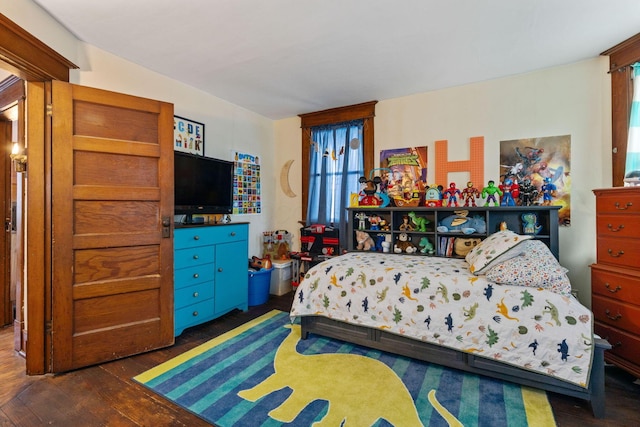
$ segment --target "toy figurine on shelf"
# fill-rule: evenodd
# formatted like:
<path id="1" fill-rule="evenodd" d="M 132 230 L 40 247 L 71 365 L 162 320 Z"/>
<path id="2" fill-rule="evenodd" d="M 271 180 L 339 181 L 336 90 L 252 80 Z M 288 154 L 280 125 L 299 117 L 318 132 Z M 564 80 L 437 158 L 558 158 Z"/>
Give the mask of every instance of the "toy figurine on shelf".
<path id="1" fill-rule="evenodd" d="M 409 212 L 407 216 L 411 219 L 412 224 L 415 225 L 417 231 L 424 232 L 428 231 L 427 230 L 427 226 L 430 222 L 431 221 L 424 217 L 418 217 L 415 212 L 411 211 L 413 212 Z"/>
<path id="2" fill-rule="evenodd" d="M 366 221 L 368 217 L 364 212 L 359 212 L 354 215 L 355 217 L 358 221 L 358 229 L 361 230 L 365 230 L 366 228 Z"/>
<path id="3" fill-rule="evenodd" d="M 380 223 L 382 219 L 379 215 L 375 214 L 371 214 L 368 218 L 371 230 L 380 230 Z"/>
<path id="4" fill-rule="evenodd" d="M 551 205 L 552 200 L 556 196 L 557 192 L 556 193 L 557 188 L 556 185 L 551 182 L 551 177 L 546 177 L 548 178 L 544 178 L 544 183 L 541 188 L 543 196 L 543 205 Z"/>
<path id="5" fill-rule="evenodd" d="M 402 224 L 400 224 L 399 229 L 401 231 L 413 231 L 414 229 L 413 225 L 410 223 L 410 219 L 408 215 L 404 215 L 402 218 Z"/>
<path id="6" fill-rule="evenodd" d="M 519 188 L 518 184 L 514 182 L 511 178 L 506 178 L 502 184 L 499 187 L 503 194 L 501 198 L 500 206 L 516 206 L 515 200 L 519 195 Z"/>
<path id="7" fill-rule="evenodd" d="M 493 202 L 495 206 L 500 206 L 496 196 L 502 196 L 502 192 L 499 188 L 495 186 L 495 182 L 493 180 L 489 180 L 487 186 L 483 188 L 481 194 L 482 198 L 486 198 L 484 206 L 489 206 L 490 203 Z"/>
<path id="8" fill-rule="evenodd" d="M 376 176 L 371 179 L 366 179 L 364 176 L 359 179 L 360 184 L 362 184 L 362 188 L 359 194 L 360 197 L 359 202 L 359 206 L 378 206 L 382 205 L 383 201 L 378 192 L 378 187 L 381 182 L 381 178 Z"/>
<path id="9" fill-rule="evenodd" d="M 456 188 L 456 184 L 453 182 L 451 182 L 448 188 L 444 190 L 444 198 L 447 199 L 447 206 L 449 207 L 453 206 L 457 207 L 459 206 L 458 201 L 458 197 L 462 195 L 460 190 Z"/>
<path id="10" fill-rule="evenodd" d="M 533 205 L 538 198 L 539 194 L 538 190 L 531 182 L 530 178 L 525 178 L 520 186 L 519 193 L 519 200 L 521 206 L 529 206 Z"/>
<path id="11" fill-rule="evenodd" d="M 375 250 L 375 243 L 372 237 L 367 233 L 363 231 L 358 230 L 355 232 L 357 244 L 356 249 L 366 251 Z"/>
<path id="12" fill-rule="evenodd" d="M 536 235 L 542 230 L 542 226 L 538 224 L 537 215 L 534 213 L 525 213 L 521 215 L 523 223 L 522 227 L 523 229 L 523 234 L 528 235 Z"/>
<path id="13" fill-rule="evenodd" d="M 476 198 L 480 198 L 480 192 L 475 186 L 474 188 L 473 182 L 469 181 L 466 187 L 462 191 L 462 197 L 464 201 L 464 207 L 476 207 Z"/>

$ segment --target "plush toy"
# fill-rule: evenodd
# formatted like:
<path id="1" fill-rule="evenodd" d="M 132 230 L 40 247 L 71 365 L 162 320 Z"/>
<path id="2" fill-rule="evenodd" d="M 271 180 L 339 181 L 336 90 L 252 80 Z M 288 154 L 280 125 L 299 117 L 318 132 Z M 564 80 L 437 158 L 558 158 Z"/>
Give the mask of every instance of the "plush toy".
<path id="1" fill-rule="evenodd" d="M 427 231 L 427 226 L 430 222 L 431 221 L 424 217 L 418 217 L 415 212 L 411 211 L 413 212 L 409 212 L 407 216 L 411 219 L 411 221 L 415 226 L 418 231 L 425 232 Z"/>
<path id="2" fill-rule="evenodd" d="M 357 244 L 356 249 L 361 250 L 369 251 L 375 249 L 375 243 L 373 239 L 369 234 L 363 231 L 355 230 Z"/>
<path id="3" fill-rule="evenodd" d="M 480 216 L 468 217 L 469 210 L 461 210 L 459 211 L 454 211 L 454 214 L 447 217 L 440 221 L 437 228 L 438 232 L 446 232 L 461 231 L 465 234 L 470 234 L 474 232 L 482 234 L 486 232 L 486 221 Z"/>
<path id="4" fill-rule="evenodd" d="M 468 252 L 469 252 L 481 242 L 481 238 L 456 238 L 454 242 L 454 253 L 459 256 L 466 256 Z"/>
<path id="5" fill-rule="evenodd" d="M 423 254 L 431 254 L 435 253 L 433 244 L 431 243 L 427 237 L 422 237 L 419 242 L 418 247 L 420 248 L 420 252 Z"/>
<path id="6" fill-rule="evenodd" d="M 386 234 L 384 238 L 384 241 L 381 243 L 383 252 L 386 253 L 390 252 L 391 244 L 391 234 Z"/>
<path id="7" fill-rule="evenodd" d="M 394 253 L 401 253 L 405 252 L 410 254 L 414 253 L 418 250 L 416 246 L 412 243 L 407 233 L 400 233 L 394 246 Z"/>
<path id="8" fill-rule="evenodd" d="M 265 269 L 267 270 L 272 268 L 272 262 L 270 258 L 271 257 L 260 258 L 256 256 L 252 256 L 252 257 L 249 261 L 249 267 L 253 268 L 258 270 Z"/>

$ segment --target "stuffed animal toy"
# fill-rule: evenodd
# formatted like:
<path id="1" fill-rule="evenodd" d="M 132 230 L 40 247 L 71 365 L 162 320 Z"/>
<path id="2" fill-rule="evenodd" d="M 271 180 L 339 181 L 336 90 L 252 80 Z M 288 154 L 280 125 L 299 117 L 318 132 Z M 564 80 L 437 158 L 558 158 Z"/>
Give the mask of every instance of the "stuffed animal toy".
<path id="1" fill-rule="evenodd" d="M 465 234 L 470 234 L 474 232 L 482 234 L 486 232 L 486 222 L 481 216 L 477 215 L 473 217 L 468 217 L 469 211 L 465 210 L 461 210 L 459 211 L 455 211 L 453 215 L 446 217 L 439 222 L 437 229 L 440 232 L 452 232 L 461 231 Z"/>
<path id="2" fill-rule="evenodd" d="M 400 233 L 394 246 L 394 253 L 401 253 L 405 252 L 409 254 L 415 253 L 418 249 L 411 241 L 407 233 Z"/>
<path id="3" fill-rule="evenodd" d="M 361 250 L 369 251 L 375 249 L 375 243 L 373 239 L 369 234 L 363 231 L 355 230 L 357 244 L 356 249 Z"/>
<path id="4" fill-rule="evenodd" d="M 469 252 L 481 242 L 481 238 L 456 238 L 454 242 L 454 253 L 459 256 L 466 256 L 468 252 Z"/>
<path id="5" fill-rule="evenodd" d="M 420 248 L 420 252 L 423 254 L 432 254 L 435 252 L 433 244 L 431 243 L 427 237 L 422 237 L 419 242 L 418 247 Z"/>

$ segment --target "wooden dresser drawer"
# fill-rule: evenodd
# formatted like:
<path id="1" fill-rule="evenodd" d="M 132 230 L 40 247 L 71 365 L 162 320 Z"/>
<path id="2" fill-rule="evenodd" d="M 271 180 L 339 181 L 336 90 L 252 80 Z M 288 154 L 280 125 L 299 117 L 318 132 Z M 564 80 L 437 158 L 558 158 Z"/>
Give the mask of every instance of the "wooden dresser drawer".
<path id="1" fill-rule="evenodd" d="M 174 318 L 175 328 L 181 331 L 185 328 L 202 323 L 203 319 L 209 319 L 213 317 L 214 311 L 214 299 L 206 300 L 189 306 L 175 310 L 175 316 Z"/>
<path id="2" fill-rule="evenodd" d="M 209 246 L 199 246 L 191 248 L 181 249 L 174 251 L 174 265 L 175 269 L 186 268 L 208 263 L 214 263 L 214 257 L 215 247 L 211 245 Z"/>
<path id="3" fill-rule="evenodd" d="M 596 334 L 605 339 L 611 344 L 612 348 L 605 353 L 605 358 L 607 357 L 607 353 L 611 353 L 611 354 L 629 361 L 633 362 L 636 366 L 640 364 L 640 337 L 636 335 L 630 334 L 604 324 L 596 322 L 594 326 L 594 330 Z"/>
<path id="4" fill-rule="evenodd" d="M 637 333 L 640 329 L 640 306 L 625 303 L 618 300 L 603 297 L 599 295 L 592 295 L 592 311 L 596 320 L 610 325 L 623 330 Z"/>
<path id="5" fill-rule="evenodd" d="M 638 216 L 628 215 L 618 215 L 609 214 L 605 215 L 597 215 L 596 223 L 597 235 L 600 237 L 619 237 L 636 238 L 640 237 L 640 220 Z"/>
<path id="6" fill-rule="evenodd" d="M 595 264 L 591 266 L 591 278 L 592 292 L 597 295 L 615 299 L 640 306 L 640 273 L 636 271 L 613 267 L 606 266 L 602 264 Z"/>
<path id="7" fill-rule="evenodd" d="M 600 190 L 594 190 L 596 197 L 596 209 L 598 214 L 613 213 L 622 214 L 620 213 L 636 214 L 640 214 L 640 187 L 617 187 Z"/>
<path id="8" fill-rule="evenodd" d="M 640 240 L 633 239 L 606 237 L 602 237 L 598 236 L 597 243 L 597 262 L 602 263 L 635 268 L 640 268 Z"/>
<path id="9" fill-rule="evenodd" d="M 175 290 L 174 297 L 174 306 L 176 310 L 214 297 L 214 286 L 213 282 L 205 282 L 197 285 L 178 289 Z"/>
<path id="10" fill-rule="evenodd" d="M 174 270 L 174 288 L 177 289 L 195 285 L 199 283 L 213 281 L 215 273 L 214 269 L 215 265 L 211 263 L 188 268 Z"/>
<path id="11" fill-rule="evenodd" d="M 223 243 L 248 240 L 248 224 L 242 224 L 212 226 L 177 228 L 174 232 L 174 249 L 179 249 L 204 245 L 211 244 L 210 242 Z"/>

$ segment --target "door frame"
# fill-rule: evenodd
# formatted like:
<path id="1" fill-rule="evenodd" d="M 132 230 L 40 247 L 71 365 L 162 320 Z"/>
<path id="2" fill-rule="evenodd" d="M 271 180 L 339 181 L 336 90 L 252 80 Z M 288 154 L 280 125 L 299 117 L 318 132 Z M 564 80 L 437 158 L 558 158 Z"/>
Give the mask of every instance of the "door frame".
<path id="1" fill-rule="evenodd" d="M 50 244 L 51 230 L 50 193 L 47 186 L 50 182 L 51 176 L 46 148 L 51 135 L 46 129 L 45 122 L 47 108 L 46 89 L 46 82 L 53 80 L 69 81 L 69 70 L 79 68 L 5 16 L 0 13 L 0 67 L 27 81 L 27 119 L 26 138 L 28 146 L 28 188 L 25 200 L 25 211 L 28 215 L 26 231 L 27 265 L 26 279 L 27 297 L 25 303 L 27 307 L 26 320 L 28 335 L 26 354 L 26 371 L 28 375 L 43 374 L 49 371 L 46 338 L 47 322 L 50 328 L 51 264 Z"/>

